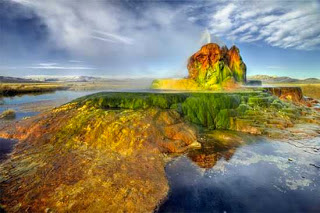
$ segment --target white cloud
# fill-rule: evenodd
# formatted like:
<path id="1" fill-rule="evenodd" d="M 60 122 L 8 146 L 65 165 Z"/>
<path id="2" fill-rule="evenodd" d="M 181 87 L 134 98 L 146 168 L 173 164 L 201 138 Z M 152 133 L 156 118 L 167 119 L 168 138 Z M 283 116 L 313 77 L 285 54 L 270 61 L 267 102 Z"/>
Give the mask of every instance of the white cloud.
<path id="1" fill-rule="evenodd" d="M 84 0 L 75 1 L 55 0 L 40 1 L 36 0 L 23 1 L 19 0 L 11 0 L 18 2 L 34 11 L 48 29 L 49 33 L 49 40 L 53 47 L 62 50 L 67 51 L 71 58 L 77 58 L 104 68 L 105 72 L 120 72 L 134 74 L 144 72 L 152 72 L 152 70 L 160 70 L 166 64 L 167 67 L 175 68 L 185 63 L 190 55 L 199 48 L 200 33 L 205 27 L 199 26 L 188 20 L 189 17 L 186 10 L 190 5 L 181 5 L 174 7 L 165 2 L 146 2 L 139 4 L 141 8 L 137 6 L 127 5 L 131 3 L 126 1 L 120 2 L 116 1 Z"/>
<path id="2" fill-rule="evenodd" d="M 232 27 L 232 21 L 230 17 L 230 16 L 234 11 L 236 8 L 236 6 L 232 3 L 226 5 L 215 13 L 214 13 L 212 18 L 211 21 L 212 21 L 211 25 L 211 29 L 213 33 L 222 33 L 227 31 L 231 29 Z"/>
<path id="3" fill-rule="evenodd" d="M 106 42 L 114 43 L 118 43 L 117 42 L 111 39 L 97 36 L 90 36 L 91 38 Z"/>
<path id="4" fill-rule="evenodd" d="M 105 36 L 104 39 L 110 40 L 114 42 L 115 43 L 120 42 L 118 43 L 131 44 L 129 45 L 133 44 L 133 39 L 132 39 L 128 37 L 123 36 L 110 33 L 97 30 L 94 30 L 94 33 L 104 36 Z M 94 37 L 93 35 L 92 37 Z M 102 38 L 101 36 L 100 38 Z"/>
<path id="5" fill-rule="evenodd" d="M 24 68 L 31 69 L 40 69 L 57 70 L 91 70 L 96 68 L 89 67 L 75 66 L 76 67 L 68 66 L 29 66 L 31 67 L 26 67 Z"/>
<path id="6" fill-rule="evenodd" d="M 320 49 L 320 43 L 319 39 L 320 31 L 320 9 L 319 2 L 315 0 L 307 1 L 256 1 L 251 0 L 247 1 L 228 1 L 216 6 L 216 4 L 211 5 L 212 10 L 211 14 L 206 15 L 210 19 L 209 28 L 210 32 L 221 37 L 226 37 L 232 40 L 242 42 L 249 42 L 261 41 L 273 46 L 282 48 L 305 49 L 303 50 Z"/>
<path id="7" fill-rule="evenodd" d="M 57 63 L 53 63 L 44 62 L 40 63 L 39 63 L 33 66 L 22 67 L 20 68 L 35 69 L 52 70 L 90 70 L 95 69 L 94 67 L 84 66 L 75 66 L 65 65 L 61 65 Z"/>
<path id="8" fill-rule="evenodd" d="M 204 27 L 208 27 L 211 33 L 215 36 L 229 39 L 235 42 L 252 42 L 261 41 L 273 46 L 283 48 L 306 49 L 314 49 L 319 48 L 320 44 L 318 36 L 320 35 L 320 10 L 319 1 L 315 0 L 301 1 L 278 1 L 274 0 L 262 1 L 253 0 L 239 1 L 235 0 L 229 1 L 200 2 L 195 3 L 191 1 L 176 7 L 171 7 L 164 3 L 152 2 L 135 8 L 122 7 L 120 3 L 115 5 L 110 1 L 101 1 L 97 0 L 87 1 L 82 0 L 76 1 L 52 0 L 43 1 L 31 0 L 11 0 L 31 8 L 41 17 L 50 30 L 51 41 L 57 45 L 79 55 L 98 55 L 106 57 L 117 53 L 121 50 L 134 51 L 136 55 L 142 57 L 155 51 L 163 56 L 166 54 L 164 44 L 172 46 L 175 51 L 183 43 L 176 41 L 195 42 L 198 38 L 191 37 L 200 34 Z M 114 48 L 114 45 L 131 45 L 131 48 L 127 47 Z M 203 22 L 205 26 L 196 26 L 198 22 Z"/>
<path id="9" fill-rule="evenodd" d="M 65 60 L 74 59 L 87 62 L 99 68 L 95 71 L 105 75 L 116 73 L 120 75 L 128 74 L 133 75 L 143 74 L 156 76 L 163 73 L 158 70 L 181 70 L 181 73 L 186 74 L 186 63 L 189 56 L 197 50 L 201 44 L 201 34 L 206 27 L 211 34 L 211 41 L 223 44 L 222 40 L 247 43 L 260 42 L 274 47 L 304 50 L 319 49 L 320 45 L 320 10 L 319 1 L 315 0 L 301 1 L 282 1 L 270 0 L 266 1 L 250 0 L 243 0 L 191 1 L 170 3 L 169 1 L 139 1 L 133 3 L 129 1 L 87 0 L 11 0 L 24 6 L 32 11 L 29 15 L 35 14 L 46 28 L 46 48 L 53 52 L 58 54 L 62 52 L 62 57 L 66 56 Z M 77 69 L 93 69 L 89 66 L 85 66 L 81 63 L 68 66 L 48 64 L 29 66 L 33 69 L 60 69 L 64 68 Z M 51 57 L 45 57 L 38 60 L 46 60 Z M 63 60 L 56 60 L 63 63 Z"/>
<path id="10" fill-rule="evenodd" d="M 54 66 L 58 65 L 58 63 L 44 62 L 46 63 L 42 62 L 44 63 L 39 63 L 36 65 L 41 66 Z"/>
<path id="11" fill-rule="evenodd" d="M 76 60 L 69 60 L 70 63 L 82 63 L 84 61 Z"/>

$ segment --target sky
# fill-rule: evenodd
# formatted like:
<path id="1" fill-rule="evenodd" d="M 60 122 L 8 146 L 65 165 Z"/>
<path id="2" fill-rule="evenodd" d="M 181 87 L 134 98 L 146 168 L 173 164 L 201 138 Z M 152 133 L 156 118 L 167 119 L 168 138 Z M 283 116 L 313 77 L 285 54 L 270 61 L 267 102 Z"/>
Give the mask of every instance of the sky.
<path id="1" fill-rule="evenodd" d="M 21 77 L 37 75 L 49 75 L 70 76 L 77 75 L 100 76 L 113 78 L 168 77 L 182 77 L 187 76 L 187 59 L 209 40 L 230 47 L 234 44 L 240 48 L 240 53 L 247 66 L 247 75 L 263 74 L 294 77 L 299 78 L 320 77 L 320 0 L 292 0 L 288 1 L 276 0 L 218 0 L 214 1 L 178 0 L 167 1 L 145 0 L 89 0 L 0 0 L 0 75 Z"/>

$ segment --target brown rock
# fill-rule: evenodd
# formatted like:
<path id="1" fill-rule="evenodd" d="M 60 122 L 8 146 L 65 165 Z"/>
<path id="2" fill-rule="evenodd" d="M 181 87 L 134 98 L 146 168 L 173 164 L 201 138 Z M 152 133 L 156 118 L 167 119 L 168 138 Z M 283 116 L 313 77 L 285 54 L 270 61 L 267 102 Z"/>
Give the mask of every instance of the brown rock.
<path id="1" fill-rule="evenodd" d="M 18 123 L 14 132 L 3 129 L 1 134 L 20 139 L 16 146 L 11 159 L 3 163 L 0 172 L 0 206 L 9 212 L 22 212 L 26 211 L 41 212 L 48 210 L 55 212 L 152 212 L 162 199 L 166 197 L 169 188 L 164 169 L 165 161 L 161 151 L 180 152 L 186 149 L 195 139 L 195 131 L 190 125 L 183 123 L 178 113 L 157 109 L 108 111 L 69 104 L 46 114 L 40 115 Z M 169 124 L 170 128 L 164 130 Z"/>
<path id="2" fill-rule="evenodd" d="M 297 103 L 305 103 L 305 102 L 302 91 L 300 87 L 271 87 L 269 88 L 265 88 L 266 91 L 271 93 L 271 94 L 276 96 L 283 100 L 291 101 Z"/>
<path id="3" fill-rule="evenodd" d="M 166 137 L 167 137 L 170 139 L 183 141 L 186 145 L 188 145 L 192 143 L 197 139 L 194 129 L 192 129 L 184 124 L 185 123 L 178 123 L 180 124 L 169 125 L 171 126 L 166 126 L 164 129 Z"/>

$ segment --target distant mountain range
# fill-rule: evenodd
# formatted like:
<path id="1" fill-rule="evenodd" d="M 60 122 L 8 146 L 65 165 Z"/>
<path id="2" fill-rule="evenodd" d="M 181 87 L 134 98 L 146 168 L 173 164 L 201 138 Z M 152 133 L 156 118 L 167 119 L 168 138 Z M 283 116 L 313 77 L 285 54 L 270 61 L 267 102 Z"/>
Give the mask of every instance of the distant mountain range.
<path id="1" fill-rule="evenodd" d="M 100 77 L 84 76 L 52 76 L 42 75 L 44 76 L 38 75 L 40 76 L 27 76 L 28 79 L 30 79 L 39 81 L 44 82 L 87 82 L 100 81 L 105 79 Z"/>
<path id="2" fill-rule="evenodd" d="M 320 79 L 316 78 L 315 78 L 297 79 L 289 77 L 284 76 L 280 77 L 278 76 L 260 75 L 253 75 L 255 76 L 250 76 L 249 75 L 248 80 L 259 80 L 263 82 L 264 83 L 301 83 L 301 84 L 305 83 L 309 83 L 311 84 L 316 83 L 320 83 Z"/>
<path id="3" fill-rule="evenodd" d="M 34 79 L 24 78 L 10 77 L 4 76 L 0 76 L 0 83 L 37 83 L 41 81 L 32 80 Z"/>
<path id="4" fill-rule="evenodd" d="M 0 83 L 31 83 L 50 82 L 87 82 L 100 81 L 104 81 L 108 79 L 98 77 L 84 76 L 38 76 L 28 76 L 24 78 L 2 76 L 1 76 L 0 77 Z"/>
<path id="5" fill-rule="evenodd" d="M 150 78 L 138 78 L 140 79 L 132 78 L 110 78 L 102 77 L 82 76 L 27 76 L 23 78 L 15 77 L 0 76 L 0 83 L 30 83 L 59 82 L 119 82 L 130 81 L 141 80 L 150 81 L 150 82 L 154 79 Z"/>
<path id="6" fill-rule="evenodd" d="M 85 76 L 28 76 L 24 78 L 1 76 L 0 77 L 0 83 L 29 83 L 52 82 L 100 82 L 117 81 L 130 80 L 129 78 L 127 79 L 115 79 L 99 77 Z M 320 79 L 316 78 L 297 79 L 289 77 L 284 77 L 264 75 L 255 75 L 253 76 L 248 76 L 248 80 L 258 80 L 263 82 L 264 83 L 292 83 L 311 84 L 320 83 Z"/>

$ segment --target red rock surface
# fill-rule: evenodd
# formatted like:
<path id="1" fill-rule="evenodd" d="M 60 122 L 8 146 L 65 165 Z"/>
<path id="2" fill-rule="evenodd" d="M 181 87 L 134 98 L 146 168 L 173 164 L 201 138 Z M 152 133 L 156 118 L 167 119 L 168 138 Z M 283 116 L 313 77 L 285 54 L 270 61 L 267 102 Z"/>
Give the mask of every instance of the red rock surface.
<path id="1" fill-rule="evenodd" d="M 213 43 L 209 43 L 201 47 L 201 49 L 190 57 L 188 63 L 187 67 L 189 72 L 189 78 L 196 80 L 199 84 L 204 84 L 204 86 L 209 87 L 215 84 L 220 84 L 226 80 L 233 79 L 237 82 L 246 83 L 246 65 L 244 64 L 240 55 L 239 49 L 235 46 L 233 46 L 229 49 L 225 46 L 221 47 L 217 44 Z"/>
<path id="2" fill-rule="evenodd" d="M 195 66 L 195 62 L 197 61 L 201 63 L 201 70 L 203 70 L 207 68 L 209 66 L 214 64 L 218 61 L 220 60 L 222 54 L 221 53 L 220 46 L 214 43 L 210 43 L 201 47 L 201 49 L 190 57 L 189 60 L 187 67 L 189 71 L 189 77 L 193 79 L 194 79 L 199 75 L 199 71 Z"/>
<path id="3" fill-rule="evenodd" d="M 278 97 L 282 100 L 287 100 L 299 103 L 305 102 L 302 91 L 300 87 L 271 87 L 265 89 L 273 95 L 274 95 Z"/>

